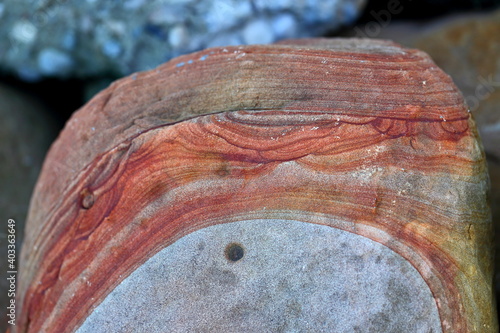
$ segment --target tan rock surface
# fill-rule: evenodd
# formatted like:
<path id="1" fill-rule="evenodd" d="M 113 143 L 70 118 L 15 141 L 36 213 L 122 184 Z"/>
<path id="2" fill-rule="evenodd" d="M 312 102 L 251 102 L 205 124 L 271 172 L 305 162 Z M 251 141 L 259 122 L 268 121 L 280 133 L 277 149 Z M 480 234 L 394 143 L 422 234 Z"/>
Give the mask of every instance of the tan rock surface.
<path id="1" fill-rule="evenodd" d="M 481 14 L 461 14 L 439 19 L 433 22 L 419 23 L 398 22 L 383 29 L 379 37 L 391 39 L 404 45 L 418 48 L 428 53 L 433 59 L 446 73 L 450 75 L 463 94 L 477 123 L 478 128 L 490 165 L 491 178 L 496 179 L 496 166 L 500 158 L 500 11 Z M 491 201 L 494 225 L 496 229 L 497 267 L 496 279 L 500 282 L 500 195 L 500 183 L 493 180 Z M 496 287 L 500 295 L 500 283 Z"/>

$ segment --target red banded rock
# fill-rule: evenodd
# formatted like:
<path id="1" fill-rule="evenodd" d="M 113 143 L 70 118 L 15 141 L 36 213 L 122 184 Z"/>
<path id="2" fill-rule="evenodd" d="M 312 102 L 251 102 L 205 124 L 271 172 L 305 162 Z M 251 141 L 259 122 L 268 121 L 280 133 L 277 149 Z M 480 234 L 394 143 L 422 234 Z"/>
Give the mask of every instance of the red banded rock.
<path id="1" fill-rule="evenodd" d="M 384 41 L 346 39 L 289 41 L 278 45 L 215 48 L 179 57 L 151 71 L 134 74 L 110 85 L 73 116 L 49 153 L 33 197 L 23 253 L 19 298 L 19 322 L 12 332 L 183 331 L 275 331 L 280 330 L 379 331 L 497 332 L 492 290 L 491 223 L 486 198 L 488 183 L 484 157 L 474 123 L 459 91 L 425 53 Z"/>

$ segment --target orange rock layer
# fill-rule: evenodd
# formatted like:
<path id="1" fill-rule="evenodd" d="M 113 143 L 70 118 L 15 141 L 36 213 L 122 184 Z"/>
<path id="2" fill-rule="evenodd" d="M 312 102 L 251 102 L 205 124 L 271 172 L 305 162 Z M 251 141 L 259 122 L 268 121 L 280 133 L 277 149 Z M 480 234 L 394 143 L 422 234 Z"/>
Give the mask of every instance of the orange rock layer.
<path id="1" fill-rule="evenodd" d="M 354 40 L 310 40 L 278 45 L 215 48 L 174 59 L 152 71 L 136 74 L 112 84 L 73 116 L 48 155 L 33 198 L 22 256 L 19 323 L 12 332 L 73 332 L 116 285 L 155 253 L 187 234 L 210 225 L 263 218 L 278 218 L 325 224 L 373 239 L 406 258 L 420 273 L 434 294 L 444 332 L 496 332 L 490 251 L 491 223 L 486 201 L 487 179 L 484 157 L 473 122 L 461 96 L 449 77 L 439 70 L 425 54 L 387 41 Z"/>

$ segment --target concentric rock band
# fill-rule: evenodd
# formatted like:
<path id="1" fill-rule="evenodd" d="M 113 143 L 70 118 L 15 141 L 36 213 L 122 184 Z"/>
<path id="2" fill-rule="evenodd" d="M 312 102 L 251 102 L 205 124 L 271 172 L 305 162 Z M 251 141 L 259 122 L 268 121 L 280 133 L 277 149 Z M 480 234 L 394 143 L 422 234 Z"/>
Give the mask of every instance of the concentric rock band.
<path id="1" fill-rule="evenodd" d="M 492 286 L 491 223 L 486 198 L 488 184 L 484 156 L 475 126 L 461 95 L 449 77 L 436 66 L 426 54 L 390 42 L 358 39 L 294 40 L 274 45 L 215 48 L 179 57 L 151 71 L 134 74 L 112 84 L 73 115 L 48 154 L 32 200 L 22 260 L 19 323 L 14 332 L 74 332 L 117 285 L 156 253 L 196 230 L 230 222 L 275 219 L 321 224 L 365 237 L 386 246 L 418 271 L 434 298 L 443 332 L 497 332 Z"/>

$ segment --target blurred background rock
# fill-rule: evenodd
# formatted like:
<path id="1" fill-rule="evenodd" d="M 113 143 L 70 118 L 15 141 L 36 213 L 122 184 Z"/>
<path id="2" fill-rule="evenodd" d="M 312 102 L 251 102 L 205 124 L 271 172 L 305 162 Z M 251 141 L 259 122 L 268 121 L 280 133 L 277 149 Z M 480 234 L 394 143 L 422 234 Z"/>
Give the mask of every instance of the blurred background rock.
<path id="1" fill-rule="evenodd" d="M 0 276 L 0 307 L 1 321 L 0 330 L 4 332 L 7 324 L 6 310 L 9 300 L 7 293 L 8 288 L 7 273 L 8 262 L 7 251 L 7 225 L 8 219 L 14 219 L 16 223 L 16 239 L 17 253 L 19 254 L 28 206 L 30 197 L 47 150 L 51 143 L 55 139 L 59 126 L 51 113 L 36 97 L 0 83 L 0 202 L 1 222 L 2 228 L 0 232 L 0 265 L 1 269 Z"/>
<path id="2" fill-rule="evenodd" d="M 392 39 L 404 45 L 424 50 L 451 76 L 462 91 L 477 121 L 485 148 L 492 182 L 491 202 L 494 222 L 500 237 L 500 33 L 500 0 L 325 0 L 307 1 L 281 0 L 214 0 L 210 1 L 178 0 L 6 0 L 0 2 L 0 204 L 1 211 L 0 230 L 0 277 L 6 274 L 7 245 L 6 240 L 8 218 L 16 219 L 18 248 L 21 244 L 30 195 L 47 149 L 69 116 L 100 90 L 119 77 L 138 71 L 150 69 L 178 55 L 213 46 L 266 43 L 288 38 L 324 36 L 350 36 Z M 4 310 L 7 304 L 6 279 L 0 280 L 0 331 L 4 331 L 8 322 Z M 500 273 L 496 284 L 500 287 Z"/>
<path id="3" fill-rule="evenodd" d="M 47 77 L 88 77 L 109 72 L 121 77 L 132 72 L 150 69 L 167 60 L 178 55 L 213 46 L 264 43 L 270 43 L 279 39 L 322 35 L 329 30 L 354 23 L 367 0 L 270 1 L 266 0 L 219 0 L 215 1 L 139 0 L 112 1 L 94 0 L 12 0 L 3 2 L 0 34 L 6 36 L 0 42 L 0 61 L 4 67 L 25 80 L 35 81 Z"/>

